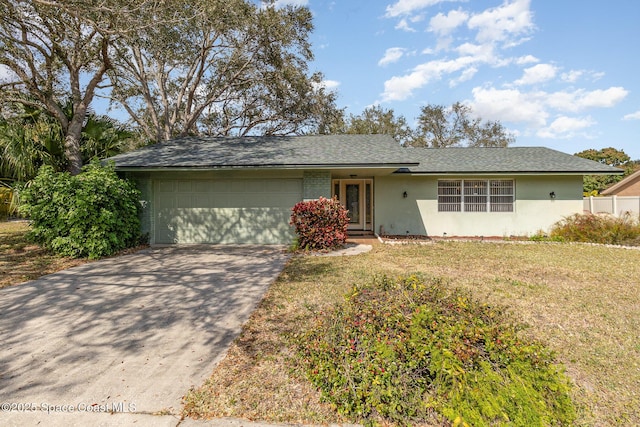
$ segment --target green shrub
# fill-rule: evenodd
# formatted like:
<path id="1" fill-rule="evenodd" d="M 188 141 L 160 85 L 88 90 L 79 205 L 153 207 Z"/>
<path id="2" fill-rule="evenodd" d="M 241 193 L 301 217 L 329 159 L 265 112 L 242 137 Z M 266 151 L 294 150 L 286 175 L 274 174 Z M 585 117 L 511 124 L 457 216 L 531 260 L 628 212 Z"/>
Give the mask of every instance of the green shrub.
<path id="1" fill-rule="evenodd" d="M 21 212 L 29 217 L 32 222 L 32 229 L 29 234 L 31 239 L 58 254 L 73 257 L 88 257 L 93 259 L 110 255 L 122 249 L 137 245 L 140 240 L 140 224 L 138 216 L 140 208 L 139 193 L 132 184 L 119 178 L 115 173 L 113 165 L 103 166 L 96 161 L 83 168 L 83 172 L 75 176 L 65 173 L 57 173 L 51 166 L 43 166 L 36 177 L 27 188 L 21 191 Z"/>
<path id="2" fill-rule="evenodd" d="M 368 424 L 389 423 L 409 425 L 444 417 L 455 425 L 489 426 L 503 424 L 521 426 L 568 425 L 575 419 L 575 411 L 569 396 L 569 382 L 558 366 L 553 365 L 553 354 L 540 343 L 524 339 L 518 333 L 521 328 L 511 322 L 503 310 L 478 303 L 461 291 L 447 291 L 439 280 L 426 281 L 412 276 L 394 281 L 384 278 L 376 280 L 369 286 L 355 287 L 342 304 L 329 314 L 318 314 L 316 325 L 300 337 L 299 344 L 310 380 L 321 390 L 323 399 L 332 403 L 340 413 L 352 416 Z"/>
<path id="3" fill-rule="evenodd" d="M 553 225 L 550 232 L 550 237 L 562 239 L 566 241 L 579 242 L 588 242 L 606 244 L 634 244 L 640 237 L 640 224 L 637 217 L 633 216 L 628 212 L 620 217 L 615 217 L 611 215 L 577 214 L 567 217 Z"/>
<path id="4" fill-rule="evenodd" d="M 293 208 L 291 217 L 290 224 L 294 226 L 297 236 L 297 247 L 306 250 L 321 250 L 332 249 L 343 246 L 346 241 L 347 237 L 348 220 L 347 211 L 334 196 L 331 200 L 321 197 L 317 200 L 305 201 L 297 203 Z"/>

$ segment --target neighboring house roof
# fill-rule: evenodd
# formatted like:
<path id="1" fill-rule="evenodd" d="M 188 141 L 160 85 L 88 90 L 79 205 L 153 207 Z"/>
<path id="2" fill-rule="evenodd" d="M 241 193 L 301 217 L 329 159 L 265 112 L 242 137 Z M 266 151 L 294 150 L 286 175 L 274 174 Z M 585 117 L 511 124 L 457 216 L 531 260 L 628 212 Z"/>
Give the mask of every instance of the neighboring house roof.
<path id="1" fill-rule="evenodd" d="M 189 168 L 222 168 L 273 167 L 277 168 L 314 167 L 384 167 L 398 168 L 418 165 L 416 161 L 412 161 L 408 154 L 390 135 L 319 135 L 318 136 L 244 137 L 191 137 L 168 141 L 147 146 L 135 151 L 115 156 L 109 159 L 114 161 L 118 169 Z"/>
<path id="2" fill-rule="evenodd" d="M 442 149 L 428 148 L 407 148 L 413 159 L 420 162 L 419 167 L 412 167 L 406 172 L 425 174 L 499 173 L 551 173 L 574 174 L 617 174 L 623 172 L 619 169 L 593 161 L 543 147 L 511 147 L 507 148 L 491 147 L 466 147 L 462 148 L 446 148 Z"/>
<path id="3" fill-rule="evenodd" d="M 253 137 L 189 137 L 155 144 L 110 158 L 119 170 L 183 169 L 190 168 L 210 169 L 227 168 L 387 168 L 402 173 L 431 174 L 500 173 L 609 174 L 623 173 L 620 169 L 543 147 L 475 148 L 403 148 L 389 135 L 316 135 L 309 136 Z"/>
<path id="4" fill-rule="evenodd" d="M 631 186 L 640 185 L 640 170 L 628 176 L 614 185 L 606 189 L 601 192 L 602 195 L 614 195 L 619 193 Z M 640 193 L 640 189 L 636 189 L 637 192 Z"/>

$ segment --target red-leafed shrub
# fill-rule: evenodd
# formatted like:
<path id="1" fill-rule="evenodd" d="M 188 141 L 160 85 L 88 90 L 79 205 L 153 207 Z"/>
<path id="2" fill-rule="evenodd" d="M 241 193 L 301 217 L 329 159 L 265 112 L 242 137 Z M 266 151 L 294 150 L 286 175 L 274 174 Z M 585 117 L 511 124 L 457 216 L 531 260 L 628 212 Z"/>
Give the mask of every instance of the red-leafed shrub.
<path id="1" fill-rule="evenodd" d="M 322 250 L 333 249 L 342 246 L 346 242 L 347 236 L 348 218 L 347 211 L 335 197 L 331 199 L 321 197 L 317 200 L 299 202 L 292 208 L 292 212 L 290 224 L 294 226 L 298 239 L 297 246 L 302 249 L 309 250 Z"/>

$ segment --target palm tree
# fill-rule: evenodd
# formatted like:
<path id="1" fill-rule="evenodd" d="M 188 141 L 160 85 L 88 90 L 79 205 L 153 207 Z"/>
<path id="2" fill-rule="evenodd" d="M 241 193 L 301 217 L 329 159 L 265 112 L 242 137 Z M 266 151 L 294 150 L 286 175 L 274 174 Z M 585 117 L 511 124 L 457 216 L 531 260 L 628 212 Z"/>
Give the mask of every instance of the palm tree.
<path id="1" fill-rule="evenodd" d="M 134 148 L 137 141 L 136 134 L 108 116 L 99 116 L 90 111 L 87 116 L 83 129 L 81 139 L 82 143 L 81 152 L 84 164 L 94 158 L 103 159 L 129 150 Z"/>
<path id="2" fill-rule="evenodd" d="M 44 165 L 53 166 L 56 171 L 64 171 L 67 167 L 67 160 L 64 155 L 64 135 L 59 122 L 44 110 L 20 105 L 11 110 L 8 118 L 0 118 L 0 176 L 21 182 L 29 181 L 36 175 L 39 168 Z M 137 140 L 136 134 L 109 117 L 97 115 L 89 111 L 85 118 L 81 140 L 81 153 L 84 164 L 95 157 L 102 159 L 133 148 Z M 68 116 L 73 115 L 73 105 L 69 101 L 63 109 Z"/>
<path id="3" fill-rule="evenodd" d="M 42 165 L 51 165 L 57 170 L 62 170 L 66 166 L 62 144 L 62 134 L 59 126 L 55 120 L 41 110 L 37 110 L 29 107 L 25 107 L 10 119 L 2 118 L 0 122 L 0 173 L 2 177 L 22 182 L 32 179 Z"/>

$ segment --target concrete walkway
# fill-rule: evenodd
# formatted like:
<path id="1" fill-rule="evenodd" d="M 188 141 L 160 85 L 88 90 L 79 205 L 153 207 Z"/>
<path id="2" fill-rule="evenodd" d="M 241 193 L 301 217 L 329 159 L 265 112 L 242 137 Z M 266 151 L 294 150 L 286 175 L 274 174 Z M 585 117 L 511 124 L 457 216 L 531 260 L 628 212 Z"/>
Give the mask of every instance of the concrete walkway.
<path id="1" fill-rule="evenodd" d="M 209 376 L 269 286 L 281 271 L 288 257 L 282 247 L 244 246 L 176 246 L 152 248 L 130 255 L 98 261 L 53 274 L 28 283 L 0 290 L 0 426 L 44 425 L 48 426 L 103 425 L 171 426 L 192 425 L 190 420 L 180 421 L 181 397 L 192 387 L 201 385 Z"/>

